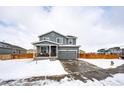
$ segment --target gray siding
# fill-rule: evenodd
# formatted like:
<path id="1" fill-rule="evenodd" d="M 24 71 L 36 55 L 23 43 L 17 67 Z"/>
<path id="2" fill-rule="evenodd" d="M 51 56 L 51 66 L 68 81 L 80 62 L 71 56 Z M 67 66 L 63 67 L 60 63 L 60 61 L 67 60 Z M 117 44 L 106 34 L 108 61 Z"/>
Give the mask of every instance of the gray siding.
<path id="1" fill-rule="evenodd" d="M 8 48 L 0 48 L 0 54 L 25 54 L 26 52 L 26 50 L 21 50 Z"/>
<path id="2" fill-rule="evenodd" d="M 0 54 L 11 54 L 13 52 L 11 51 L 13 50 L 9 49 L 0 48 Z"/>
<path id="3" fill-rule="evenodd" d="M 63 45 L 68 45 L 69 44 L 69 40 L 68 39 L 70 38 L 67 38 L 64 36 L 54 32 L 50 32 L 52 33 L 49 33 L 39 37 L 40 42 L 41 41 L 45 39 L 42 38 L 47 37 L 48 37 L 50 41 L 56 42 L 56 38 L 62 38 L 63 40 Z M 71 38 L 74 40 L 72 42 L 74 43 L 71 45 L 76 45 L 76 38 Z"/>
<path id="4" fill-rule="evenodd" d="M 26 54 L 26 50 L 13 49 L 12 52 L 12 54 Z"/>
<path id="5" fill-rule="evenodd" d="M 62 47 L 59 46 L 58 50 L 75 50 L 79 51 L 79 47 L 64 47 L 60 46 Z"/>
<path id="6" fill-rule="evenodd" d="M 66 37 L 63 36 L 53 32 L 52 32 L 48 34 L 46 34 L 40 37 L 40 41 L 43 40 L 43 37 L 49 37 L 49 40 L 55 42 L 56 42 L 56 38 L 63 38 L 63 44 L 67 44 L 67 42 Z"/>

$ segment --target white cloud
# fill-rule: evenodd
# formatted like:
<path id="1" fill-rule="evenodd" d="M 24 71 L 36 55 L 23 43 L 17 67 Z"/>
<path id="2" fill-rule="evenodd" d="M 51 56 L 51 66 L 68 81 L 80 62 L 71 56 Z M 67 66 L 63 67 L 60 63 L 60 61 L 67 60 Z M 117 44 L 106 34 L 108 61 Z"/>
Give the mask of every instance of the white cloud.
<path id="1" fill-rule="evenodd" d="M 54 30 L 65 35 L 68 34 L 72 35 L 76 35 L 78 38 L 77 43 L 82 46 L 81 49 L 83 49 L 87 51 L 94 51 L 98 49 L 99 48 L 110 47 L 114 45 L 120 45 L 124 43 L 123 37 L 124 37 L 123 25 L 124 23 L 122 13 L 123 15 L 123 7 L 112 7 L 109 9 L 105 9 L 101 7 L 81 7 L 77 6 L 79 7 L 56 7 L 48 8 L 50 12 L 45 11 L 43 7 L 0 7 L 0 20 L 6 20 L 15 24 L 15 26 L 10 26 L 6 27 L 4 26 L 0 26 L 0 40 L 4 40 L 11 43 L 16 44 L 25 48 L 32 48 L 31 42 L 39 40 L 38 39 L 38 35 L 45 33 L 49 31 Z"/>

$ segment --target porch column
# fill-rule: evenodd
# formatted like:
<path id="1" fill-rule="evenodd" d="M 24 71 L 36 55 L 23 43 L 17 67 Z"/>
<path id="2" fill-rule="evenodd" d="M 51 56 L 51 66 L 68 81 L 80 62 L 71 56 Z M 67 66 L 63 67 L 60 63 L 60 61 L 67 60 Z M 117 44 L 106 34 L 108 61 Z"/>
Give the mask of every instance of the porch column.
<path id="1" fill-rule="evenodd" d="M 56 55 L 58 59 L 58 46 L 56 46 Z"/>
<path id="2" fill-rule="evenodd" d="M 33 60 L 35 57 L 35 46 L 33 44 Z"/>
<path id="3" fill-rule="evenodd" d="M 51 45 L 49 45 L 49 57 L 51 57 Z"/>

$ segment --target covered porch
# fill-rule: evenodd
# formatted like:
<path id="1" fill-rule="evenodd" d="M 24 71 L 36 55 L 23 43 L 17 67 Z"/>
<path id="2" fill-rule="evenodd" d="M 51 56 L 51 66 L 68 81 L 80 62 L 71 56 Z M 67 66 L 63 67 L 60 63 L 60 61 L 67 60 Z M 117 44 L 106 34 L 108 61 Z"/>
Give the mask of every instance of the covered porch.
<path id="1" fill-rule="evenodd" d="M 58 56 L 58 51 L 57 53 L 58 49 L 58 46 L 54 45 L 42 45 L 40 46 L 36 46 L 36 57 L 49 58 L 54 58 L 52 57 L 57 58 Z"/>
<path id="2" fill-rule="evenodd" d="M 47 58 L 58 58 L 58 44 L 54 42 L 45 40 L 43 41 L 41 41 L 33 43 L 35 49 L 33 50 L 36 50 L 34 58 L 40 59 Z"/>

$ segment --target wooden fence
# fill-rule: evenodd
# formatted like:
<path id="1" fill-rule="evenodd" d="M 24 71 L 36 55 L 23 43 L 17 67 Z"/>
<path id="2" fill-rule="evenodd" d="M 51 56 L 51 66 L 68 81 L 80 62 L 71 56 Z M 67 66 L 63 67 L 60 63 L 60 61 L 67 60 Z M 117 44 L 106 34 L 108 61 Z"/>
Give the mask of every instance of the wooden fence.
<path id="1" fill-rule="evenodd" d="M 15 54 L 11 55 L 12 57 L 12 59 L 18 59 L 29 58 L 33 58 L 33 54 Z"/>
<path id="2" fill-rule="evenodd" d="M 90 54 L 84 53 L 86 54 L 80 54 L 80 58 L 93 59 L 118 59 L 120 56 L 116 54 Z"/>
<path id="3" fill-rule="evenodd" d="M 3 54 L 5 55 L 1 54 L 0 53 L 0 58 L 1 60 L 14 59 L 18 59 L 29 58 L 33 58 L 33 54 Z"/>
<path id="4" fill-rule="evenodd" d="M 0 60 L 11 59 L 12 58 L 11 54 L 0 54 Z"/>
<path id="5" fill-rule="evenodd" d="M 117 59 L 121 56 L 114 54 L 91 54 L 83 53 L 85 54 L 80 54 L 80 58 L 94 59 Z M 1 60 L 12 59 L 18 59 L 29 58 L 33 58 L 33 54 L 3 54 L 5 55 L 1 54 L 3 55 L 0 54 L 0 58 Z"/>

